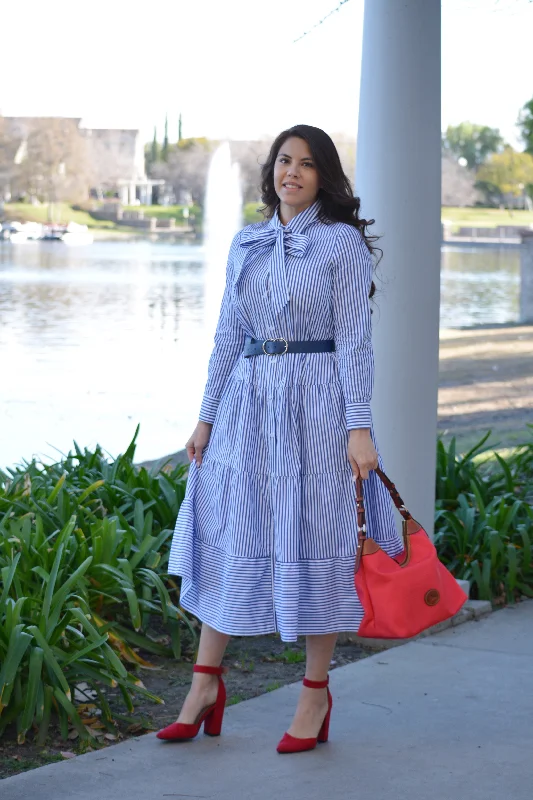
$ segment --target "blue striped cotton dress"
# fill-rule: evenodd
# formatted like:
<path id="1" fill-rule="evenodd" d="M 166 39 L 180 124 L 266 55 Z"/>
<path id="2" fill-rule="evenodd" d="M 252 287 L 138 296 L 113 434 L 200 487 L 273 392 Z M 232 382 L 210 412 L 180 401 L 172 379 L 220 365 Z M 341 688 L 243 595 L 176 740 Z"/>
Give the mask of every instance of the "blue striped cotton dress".
<path id="1" fill-rule="evenodd" d="M 364 613 L 353 583 L 357 538 L 355 485 L 347 455 L 348 429 L 368 426 L 377 450 L 370 405 L 374 374 L 369 293 L 372 277 L 372 260 L 359 230 L 346 223 L 324 223 L 318 218 L 319 200 L 283 225 L 277 212 L 272 219 L 245 227 L 234 238 L 229 253 L 226 282 L 199 418 L 213 424 L 200 468 L 192 461 L 171 545 L 168 573 L 182 576 L 180 605 L 220 632 L 235 635 L 259 635 L 278 631 L 283 641 L 295 641 L 297 636 L 357 629 Z M 373 470 L 364 484 L 367 531 L 392 557 L 404 549 L 397 531 L 391 497 Z M 283 337 L 288 340 L 335 339 L 336 352 L 243 357 L 245 334 L 261 339 Z"/>

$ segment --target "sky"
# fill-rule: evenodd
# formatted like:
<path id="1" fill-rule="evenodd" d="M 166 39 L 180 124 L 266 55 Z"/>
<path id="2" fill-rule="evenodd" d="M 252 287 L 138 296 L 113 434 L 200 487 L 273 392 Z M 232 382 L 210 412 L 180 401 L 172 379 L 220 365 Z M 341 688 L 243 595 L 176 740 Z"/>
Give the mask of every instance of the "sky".
<path id="1" fill-rule="evenodd" d="M 140 127 L 146 140 L 152 139 L 155 124 L 162 139 L 164 117 L 168 112 L 170 140 L 177 139 L 179 113 L 183 115 L 183 135 L 238 139 L 272 137 L 284 128 L 299 122 L 318 126 L 333 134 L 356 137 L 364 1 L 348 0 L 318 26 L 319 21 L 339 5 L 340 0 L 155 0 L 148 4 L 126 0 L 24 0 L 25 25 L 12 25 L 8 37 L 4 30 L 0 55 L 0 113 L 7 116 L 78 115 L 88 127 Z M 520 149 L 516 120 L 520 109 L 533 95 L 533 73 L 530 62 L 533 3 L 529 0 L 442 0 L 442 128 L 465 120 L 498 128 L 507 142 Z"/>

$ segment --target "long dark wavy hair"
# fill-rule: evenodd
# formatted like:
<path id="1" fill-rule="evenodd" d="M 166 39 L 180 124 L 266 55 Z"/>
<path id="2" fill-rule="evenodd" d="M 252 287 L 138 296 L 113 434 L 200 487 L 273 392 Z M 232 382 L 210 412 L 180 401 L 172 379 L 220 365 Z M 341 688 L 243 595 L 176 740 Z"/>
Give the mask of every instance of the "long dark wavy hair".
<path id="1" fill-rule="evenodd" d="M 321 129 L 313 126 L 299 124 L 281 132 L 274 141 L 266 161 L 261 168 L 261 199 L 264 205 L 261 211 L 266 219 L 272 218 L 279 203 L 279 198 L 274 187 L 274 167 L 279 151 L 286 140 L 291 137 L 298 137 L 307 142 L 319 177 L 319 187 L 318 198 L 321 202 L 319 214 L 319 218 L 327 224 L 334 222 L 345 222 L 357 228 L 361 233 L 368 249 L 374 257 L 379 253 L 378 263 L 382 254 L 381 249 L 374 246 L 379 236 L 367 233 L 367 227 L 374 224 L 375 220 L 362 219 L 359 215 L 361 198 L 354 196 L 351 183 L 343 170 L 337 150 L 330 136 Z M 374 295 L 376 288 L 372 280 L 369 298 Z"/>

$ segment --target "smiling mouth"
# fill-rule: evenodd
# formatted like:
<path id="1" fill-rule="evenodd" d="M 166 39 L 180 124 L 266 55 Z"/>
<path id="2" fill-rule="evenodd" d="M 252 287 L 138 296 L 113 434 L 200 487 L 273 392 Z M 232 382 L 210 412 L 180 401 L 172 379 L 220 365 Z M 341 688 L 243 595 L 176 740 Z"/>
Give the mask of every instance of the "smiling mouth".
<path id="1" fill-rule="evenodd" d="M 298 189 L 302 188 L 301 186 L 293 183 L 284 183 L 282 184 L 284 188 L 293 189 Z"/>

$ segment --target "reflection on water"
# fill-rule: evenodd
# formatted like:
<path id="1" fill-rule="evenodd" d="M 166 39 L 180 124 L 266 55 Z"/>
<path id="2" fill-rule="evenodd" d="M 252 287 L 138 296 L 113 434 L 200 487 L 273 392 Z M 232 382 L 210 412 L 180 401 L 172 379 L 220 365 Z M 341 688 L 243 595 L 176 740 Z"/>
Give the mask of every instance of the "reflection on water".
<path id="1" fill-rule="evenodd" d="M 213 338 L 207 338 L 203 321 L 205 302 L 204 248 L 198 246 L 140 242 L 109 242 L 71 249 L 57 242 L 0 244 L 0 469 L 36 454 L 54 459 L 71 449 L 73 438 L 83 447 L 99 443 L 113 455 L 125 450 L 139 421 L 141 425 L 136 454 L 137 460 L 156 458 L 182 448 L 196 423 Z M 442 253 L 441 323 L 443 327 L 516 320 L 518 316 L 519 250 L 460 250 L 446 247 Z M 222 286 L 227 253 L 220 256 Z"/>
<path id="2" fill-rule="evenodd" d="M 188 437 L 188 430 L 196 416 L 207 371 L 208 344 L 203 333 L 203 251 L 201 247 L 137 243 L 97 243 L 88 247 L 69 249 L 55 242 L 0 246 L 0 468 L 39 452 L 57 458 L 54 446 L 66 453 L 75 439 L 82 446 L 102 445 L 114 455 L 124 450 L 133 435 L 137 422 L 142 422 L 137 453 L 139 459 L 155 457 L 180 449 Z M 225 271 L 225 256 L 220 265 Z"/>
<path id="3" fill-rule="evenodd" d="M 519 317 L 520 261 L 519 248 L 469 248 L 443 247 L 441 259 L 441 306 L 440 323 L 441 327 L 456 327 L 487 323 L 516 322 Z"/>

